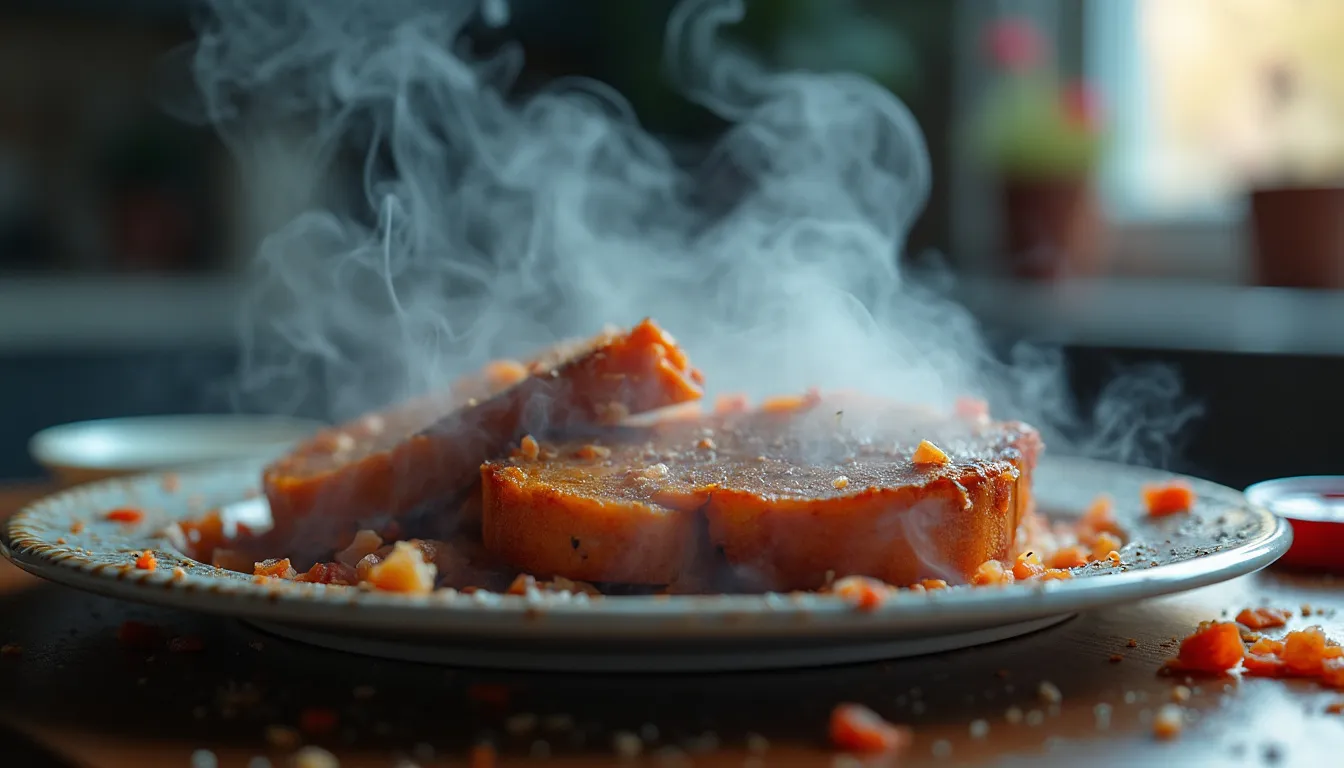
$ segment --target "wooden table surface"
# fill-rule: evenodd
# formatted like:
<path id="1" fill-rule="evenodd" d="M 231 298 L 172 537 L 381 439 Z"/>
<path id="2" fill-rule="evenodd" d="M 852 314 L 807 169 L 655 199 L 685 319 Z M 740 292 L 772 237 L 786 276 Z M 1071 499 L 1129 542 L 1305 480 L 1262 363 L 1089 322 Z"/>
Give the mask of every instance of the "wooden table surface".
<path id="1" fill-rule="evenodd" d="M 1344 606 L 1344 597 L 1330 578 L 1264 573 L 1178 596 L 1083 616 L 1031 636 L 964 651 L 892 662 L 780 673 L 649 676 L 522 674 L 471 671 L 347 656 L 258 635 L 234 621 L 118 602 L 40 581 L 0 563 L 0 643 L 18 643 L 23 653 L 0 657 L 0 724 L 13 731 L 0 746 L 0 766 L 289 766 L 296 749 L 287 743 L 305 710 L 324 707 L 338 713 L 334 731 L 308 740 L 336 754 L 342 766 L 466 765 L 470 745 L 489 737 L 498 747 L 498 766 L 540 762 L 541 755 L 563 765 L 851 765 L 827 747 L 827 715 L 836 702 L 861 701 L 895 722 L 913 725 L 916 737 L 900 766 L 1344 765 L 1344 716 L 1324 713 L 1341 695 L 1307 683 L 1235 678 L 1193 681 L 1187 727 L 1178 741 L 1155 740 L 1151 719 L 1181 681 L 1157 674 L 1159 667 L 1196 623 L 1251 604 L 1325 608 L 1328 615 L 1294 619 L 1294 626 L 1321 623 L 1333 636 L 1344 637 L 1344 626 L 1333 610 Z M 197 635 L 205 641 L 199 653 L 132 651 L 119 645 L 115 631 L 128 618 L 160 625 L 170 635 Z M 617 730 L 648 736 L 640 758 L 622 760 L 610 747 Z M 11 511 L 40 489 L 0 489 L 0 515 Z M 502 707 L 481 701 L 480 685 L 507 688 L 509 701 Z M 1038 694 L 1046 681 L 1059 689 L 1063 698 L 1053 707 Z"/>

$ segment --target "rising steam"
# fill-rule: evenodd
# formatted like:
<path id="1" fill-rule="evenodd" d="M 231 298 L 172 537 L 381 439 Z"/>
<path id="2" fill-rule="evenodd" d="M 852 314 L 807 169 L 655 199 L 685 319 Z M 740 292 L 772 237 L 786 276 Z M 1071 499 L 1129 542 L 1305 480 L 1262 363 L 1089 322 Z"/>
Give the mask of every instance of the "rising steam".
<path id="1" fill-rule="evenodd" d="M 693 0 L 680 4 L 667 29 L 665 60 L 668 77 L 687 95 L 733 124 L 701 166 L 680 168 L 664 146 L 640 128 L 623 98 L 598 82 L 566 80 L 522 99 L 509 91 L 522 59 L 516 48 L 479 58 L 460 45 L 461 31 L 477 12 L 476 3 L 442 0 L 366 2 L 254 2 L 215 0 L 189 55 L 199 94 L 192 114 L 214 124 L 238 158 L 257 227 L 286 222 L 258 251 L 244 327 L 243 405 L 288 410 L 320 392 L 337 419 L 439 387 L 490 359 L 652 316 L 680 338 L 715 390 L 760 395 L 817 387 L 855 389 L 941 407 L 965 392 L 989 397 L 1001 410 L 1051 428 L 1075 427 L 1058 358 L 1029 354 L 1005 363 L 992 359 L 970 315 L 956 304 L 904 280 L 898 265 L 907 232 L 925 203 L 931 183 L 928 153 L 913 117 L 895 96 L 867 79 L 852 75 L 768 71 L 723 41 L 718 32 L 743 14 L 742 0 Z M 1184 418 L 1161 377 L 1145 376 L 1146 388 L 1127 385 L 1104 405 L 1102 434 L 1159 444 Z M 354 157 L 363 168 L 361 199 L 350 203 L 331 196 L 330 167 Z M 503 2 L 483 9 L 496 21 L 508 16 Z"/>

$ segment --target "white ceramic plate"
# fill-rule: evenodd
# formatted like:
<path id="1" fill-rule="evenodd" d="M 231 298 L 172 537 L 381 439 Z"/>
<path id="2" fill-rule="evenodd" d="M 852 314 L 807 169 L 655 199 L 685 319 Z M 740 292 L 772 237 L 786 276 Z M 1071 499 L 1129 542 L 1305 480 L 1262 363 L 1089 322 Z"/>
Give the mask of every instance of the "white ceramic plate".
<path id="1" fill-rule="evenodd" d="M 316 432 L 323 424 L 314 421 L 263 415 L 204 414 L 200 415 L 167 415 L 102 419 L 58 425 L 38 432 L 29 440 L 29 452 L 38 463 L 69 482 L 79 482 L 126 474 L 257 456 L 270 451 L 276 452 Z"/>
<path id="2" fill-rule="evenodd" d="M 1150 520 L 1141 512 L 1140 489 L 1144 483 L 1170 481 L 1174 476 L 1161 472 L 1077 459 L 1055 458 L 1044 461 L 1034 479 L 1036 498 L 1045 512 L 1080 511 L 1100 492 L 1115 497 L 1118 516 L 1133 540 L 1122 550 L 1123 564 L 1081 568 L 1073 580 L 984 588 L 901 593 L 872 612 L 860 612 L 838 598 L 819 594 L 574 598 L 544 594 L 541 599 L 444 591 L 428 596 L 408 596 L 284 581 L 257 584 L 248 576 L 213 568 L 180 557 L 157 532 L 167 522 L 256 495 L 258 461 L 196 469 L 168 482 L 159 474 L 79 487 L 36 502 L 11 518 L 0 535 L 0 549 L 22 568 L 55 581 L 107 595 L 246 619 L 264 630 L 306 642 L 360 653 L 461 665 L 527 669 L 679 671 L 776 668 L 853 662 L 932 652 L 1005 638 L 1050 626 L 1078 612 L 1204 586 L 1258 570 L 1276 560 L 1292 539 L 1287 525 L 1230 488 L 1191 479 L 1200 500 L 1194 512 Z M 144 525 L 128 526 L 104 520 L 106 510 L 130 504 L 150 516 Z M 148 548 L 159 552 L 157 571 L 135 569 L 136 554 Z"/>

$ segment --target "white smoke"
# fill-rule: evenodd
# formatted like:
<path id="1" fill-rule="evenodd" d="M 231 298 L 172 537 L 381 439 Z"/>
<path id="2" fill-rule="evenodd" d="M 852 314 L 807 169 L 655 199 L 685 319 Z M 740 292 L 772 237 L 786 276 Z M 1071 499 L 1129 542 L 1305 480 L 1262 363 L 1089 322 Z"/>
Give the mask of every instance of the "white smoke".
<path id="1" fill-rule="evenodd" d="M 692 0 L 680 4 L 668 27 L 664 62 L 672 83 L 733 126 L 700 165 L 680 168 L 663 145 L 641 129 L 624 99 L 600 83 L 567 79 L 523 98 L 509 92 L 522 60 L 516 48 L 479 58 L 461 45 L 461 31 L 477 12 L 476 3 L 433 0 L 302 2 L 214 0 L 189 57 L 199 95 L 194 116 L 212 122 L 238 157 L 257 221 L 289 220 L 259 248 L 243 337 L 246 358 L 239 392 L 249 406 L 294 409 L 319 386 L 338 420 L 431 389 L 494 358 L 652 316 L 679 338 L 714 390 L 754 395 L 837 387 L 945 407 L 959 394 L 979 394 L 1042 426 L 1072 422 L 1061 366 L 1052 357 L 994 362 L 968 312 L 939 294 L 904 282 L 899 264 L 906 234 L 925 203 L 931 185 L 929 155 L 914 119 L 901 101 L 874 82 L 849 74 L 767 71 L 719 37 L 723 26 L 742 18 L 742 0 Z M 362 198 L 343 208 L 327 170 L 353 157 L 363 169 Z M 1121 422 L 1142 411 L 1171 423 L 1174 412 L 1143 407 L 1107 413 Z M 509 14 L 494 1 L 485 9 L 495 24 Z"/>

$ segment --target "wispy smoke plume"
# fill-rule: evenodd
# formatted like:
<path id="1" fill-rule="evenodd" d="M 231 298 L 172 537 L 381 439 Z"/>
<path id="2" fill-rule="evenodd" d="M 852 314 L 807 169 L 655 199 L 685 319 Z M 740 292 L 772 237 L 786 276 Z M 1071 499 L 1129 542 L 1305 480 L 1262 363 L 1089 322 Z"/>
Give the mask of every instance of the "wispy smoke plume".
<path id="1" fill-rule="evenodd" d="M 982 394 L 1045 426 L 1074 424 L 1057 359 L 992 360 L 969 313 L 939 294 L 904 282 L 898 263 L 907 232 L 925 203 L 931 182 L 928 153 L 912 115 L 892 93 L 857 75 L 768 71 L 720 39 L 719 30 L 744 12 L 741 0 L 691 0 L 680 5 L 669 23 L 664 61 L 670 80 L 691 98 L 733 125 L 698 167 L 680 168 L 664 146 L 640 128 L 623 98 L 598 82 L 567 80 L 524 98 L 509 93 L 522 56 L 511 47 L 483 59 L 465 50 L 460 33 L 477 12 L 476 3 L 423 0 L 276 3 L 216 0 L 201 20 L 199 44 L 188 54 L 200 95 L 189 112 L 216 125 L 241 162 L 245 191 L 260 221 L 288 220 L 258 251 L 243 338 L 246 356 L 239 392 L 247 404 L 281 410 L 295 407 L 320 386 L 338 419 L 437 387 L 490 359 L 652 315 L 680 338 L 715 389 L 759 395 L 816 387 L 856 389 L 943 406 L 962 393 Z M 361 196 L 352 208 L 332 195 L 327 169 L 353 156 L 363 169 Z M 1108 405 L 1107 419 L 1146 418 L 1129 435 L 1165 434 L 1176 412 Z M 1124 395 L 1169 403 L 1171 392 L 1128 388 Z M 503 20 L 508 11 L 495 1 L 486 16 Z"/>

